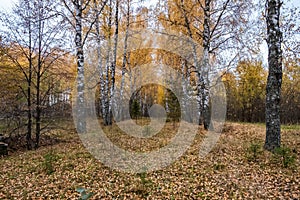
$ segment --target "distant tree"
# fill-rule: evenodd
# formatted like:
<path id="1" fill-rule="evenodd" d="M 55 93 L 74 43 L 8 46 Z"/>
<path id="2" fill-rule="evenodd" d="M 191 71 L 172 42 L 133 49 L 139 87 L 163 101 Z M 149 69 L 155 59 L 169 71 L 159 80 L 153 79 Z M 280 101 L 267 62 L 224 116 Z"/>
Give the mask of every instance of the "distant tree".
<path id="1" fill-rule="evenodd" d="M 173 124 L 174 128 L 175 127 L 177 120 L 178 122 L 181 116 L 181 110 L 179 102 L 176 96 L 172 91 L 168 90 L 167 97 L 168 106 L 168 110 L 167 117 L 172 120 Z"/>
<path id="2" fill-rule="evenodd" d="M 235 105 L 239 121 L 256 122 L 260 122 L 264 120 L 264 113 L 265 107 L 264 102 L 265 98 L 266 74 L 261 62 L 253 61 L 248 61 L 243 61 L 239 62 L 236 69 L 237 83 L 237 94 L 236 98 L 238 103 Z"/>
<path id="3" fill-rule="evenodd" d="M 140 106 L 139 102 L 135 99 L 134 99 L 131 105 L 131 112 L 132 118 L 135 118 L 136 120 L 137 122 L 137 120 L 140 115 Z"/>
<path id="4" fill-rule="evenodd" d="M 296 61 L 291 60 L 287 60 L 284 65 L 283 74 L 282 90 L 281 107 L 280 111 L 281 115 L 281 123 L 288 124 L 295 123 L 299 123 L 300 121 L 300 100 L 299 102 L 300 96 L 300 65 L 295 62 Z"/>

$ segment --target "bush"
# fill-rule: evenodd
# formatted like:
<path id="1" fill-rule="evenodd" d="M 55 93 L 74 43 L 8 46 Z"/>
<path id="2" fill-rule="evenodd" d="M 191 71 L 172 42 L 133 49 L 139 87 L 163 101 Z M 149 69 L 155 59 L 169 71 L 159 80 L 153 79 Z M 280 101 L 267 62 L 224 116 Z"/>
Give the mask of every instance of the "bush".
<path id="1" fill-rule="evenodd" d="M 247 156 L 246 156 L 248 160 L 248 161 L 252 161 L 256 162 L 259 156 L 263 151 L 262 149 L 262 145 L 260 143 L 256 142 L 252 142 L 250 145 L 250 147 L 248 147 L 247 152 Z"/>
<path id="2" fill-rule="evenodd" d="M 44 155 L 44 160 L 43 165 L 45 170 L 48 175 L 53 174 L 51 173 L 55 172 L 54 165 L 53 167 L 55 161 L 56 162 L 58 160 L 58 156 L 57 155 L 52 152 L 54 151 L 50 151 L 50 152 Z"/>
<path id="3" fill-rule="evenodd" d="M 274 150 L 274 156 L 277 161 L 281 162 L 282 166 L 285 168 L 289 167 L 294 165 L 295 163 L 296 156 L 294 154 L 291 150 L 290 148 L 283 146 L 281 147 L 279 147 Z"/>

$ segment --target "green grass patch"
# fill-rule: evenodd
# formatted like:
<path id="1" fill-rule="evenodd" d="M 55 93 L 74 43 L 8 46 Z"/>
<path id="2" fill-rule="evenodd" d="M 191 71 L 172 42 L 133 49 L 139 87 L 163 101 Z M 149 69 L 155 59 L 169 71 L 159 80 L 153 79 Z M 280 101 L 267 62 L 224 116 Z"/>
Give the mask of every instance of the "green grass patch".
<path id="1" fill-rule="evenodd" d="M 300 130 L 300 124 L 293 124 L 289 125 L 281 125 L 281 129 L 284 130 Z"/>

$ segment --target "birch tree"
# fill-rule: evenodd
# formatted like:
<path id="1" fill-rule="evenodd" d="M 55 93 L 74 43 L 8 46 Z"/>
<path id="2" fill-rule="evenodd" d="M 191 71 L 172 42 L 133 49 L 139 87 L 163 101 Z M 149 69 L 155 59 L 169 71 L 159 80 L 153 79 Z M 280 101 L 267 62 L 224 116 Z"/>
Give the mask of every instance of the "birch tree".
<path id="1" fill-rule="evenodd" d="M 68 10 L 71 17 L 70 21 L 69 17 L 64 15 L 65 19 L 71 24 L 75 32 L 75 38 L 74 38 L 77 60 L 77 87 L 76 106 L 77 104 L 76 111 L 77 117 L 76 126 L 79 133 L 86 133 L 86 123 L 85 102 L 85 96 L 84 92 L 85 88 L 84 57 L 84 46 L 89 34 L 97 20 L 98 17 L 102 11 L 106 3 L 104 0 L 102 7 L 93 19 L 88 21 L 87 30 L 84 35 L 83 28 L 83 24 L 85 12 L 87 13 L 90 8 L 91 0 L 61 0 L 66 9 Z"/>
<path id="2" fill-rule="evenodd" d="M 280 103 L 281 95 L 282 73 L 282 52 L 281 48 L 282 38 L 282 33 L 280 27 L 280 9 L 283 3 L 279 0 L 266 0 L 266 8 L 267 16 L 266 14 L 267 32 L 268 56 L 268 64 L 269 72 L 267 81 L 266 92 L 266 136 L 264 148 L 272 151 L 276 148 L 280 146 L 281 141 L 280 122 Z"/>
<path id="3" fill-rule="evenodd" d="M 124 48 L 122 62 L 121 81 L 119 98 L 119 102 L 121 102 L 121 100 L 123 97 L 124 88 L 125 78 L 125 74 L 127 70 L 126 67 L 126 65 L 129 59 L 128 60 L 129 55 L 127 51 L 128 47 L 129 30 L 130 26 L 130 16 L 131 0 L 127 0 L 126 3 L 126 12 L 125 10 L 126 16 L 125 14 L 126 19 L 125 32 L 124 44 Z M 119 116 L 120 120 L 123 120 L 123 108 L 121 105 L 119 108 L 118 118 Z"/>
<path id="4" fill-rule="evenodd" d="M 115 28 L 113 43 L 112 55 L 112 59 L 111 62 L 109 57 L 110 56 L 108 56 L 106 70 L 107 75 L 106 76 L 106 90 L 105 92 L 106 96 L 104 121 L 105 125 L 111 125 L 112 123 L 112 102 L 114 98 L 115 86 L 115 73 L 117 61 L 117 51 L 118 45 L 119 17 L 119 0 L 116 0 L 115 9 L 115 14 L 114 18 Z M 111 25 L 112 21 L 111 22 L 112 12 L 112 4 L 111 0 L 110 1 L 110 16 L 109 29 L 111 29 Z M 107 54 L 110 55 L 110 52 Z M 110 41 L 110 36 L 109 39 Z"/>
<path id="5" fill-rule="evenodd" d="M 194 41 L 199 42 L 202 46 L 202 61 L 199 60 L 200 55 L 197 54 L 195 47 L 193 49 L 193 70 L 196 74 L 198 78 L 197 83 L 197 92 L 199 115 L 199 124 L 203 124 L 205 129 L 208 129 L 210 124 L 209 91 L 209 77 L 212 72 L 217 70 L 212 69 L 212 57 L 222 60 L 220 52 L 224 49 L 238 48 L 237 35 L 241 34 L 240 30 L 236 26 L 241 23 L 246 12 L 244 12 L 246 3 L 241 1 L 225 0 L 221 1 L 209 0 L 199 0 L 195 1 L 189 0 L 169 0 L 168 5 L 169 9 L 167 14 L 160 18 L 165 28 L 166 27 L 170 27 L 178 30 L 189 37 Z M 213 63 L 217 66 L 217 62 Z M 236 58 L 234 55 L 232 59 Z"/>

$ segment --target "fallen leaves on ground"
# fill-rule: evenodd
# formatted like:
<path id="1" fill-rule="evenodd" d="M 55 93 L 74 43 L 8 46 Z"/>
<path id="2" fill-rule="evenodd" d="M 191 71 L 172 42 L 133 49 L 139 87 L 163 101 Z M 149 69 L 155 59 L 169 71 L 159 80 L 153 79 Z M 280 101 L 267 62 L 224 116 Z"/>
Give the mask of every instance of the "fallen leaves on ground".
<path id="1" fill-rule="evenodd" d="M 37 150 L 11 153 L 8 157 L 0 158 L 0 199 L 79 199 L 77 188 L 84 188 L 93 193 L 92 199 L 300 199 L 300 181 L 299 164 L 300 138 L 299 130 L 284 130 L 282 134 L 282 140 L 284 144 L 296 152 L 296 161 L 293 167 L 285 168 L 273 160 L 273 155 L 263 150 L 258 156 L 256 161 L 247 160 L 247 150 L 253 141 L 263 145 L 265 130 L 263 126 L 250 124 L 227 123 L 217 144 L 205 158 L 199 158 L 199 146 L 205 134 L 205 130 L 199 130 L 192 145 L 186 153 L 171 165 L 161 170 L 142 174 L 135 174 L 125 173 L 110 169 L 94 158 L 83 146 L 78 136 L 73 129 L 66 131 L 61 131 L 61 137 L 65 141 L 51 146 L 44 146 Z M 154 149 L 166 144 L 170 139 L 168 132 L 172 136 L 173 125 L 171 123 L 164 128 L 164 132 L 148 141 L 144 140 L 132 142 L 132 138 L 123 135 L 114 127 L 106 128 L 107 135 L 113 141 L 118 142 L 121 147 L 127 147 L 133 150 L 148 151 L 152 141 Z M 47 171 L 47 162 L 53 167 L 53 171 Z M 156 140 L 156 137 L 166 138 Z"/>

